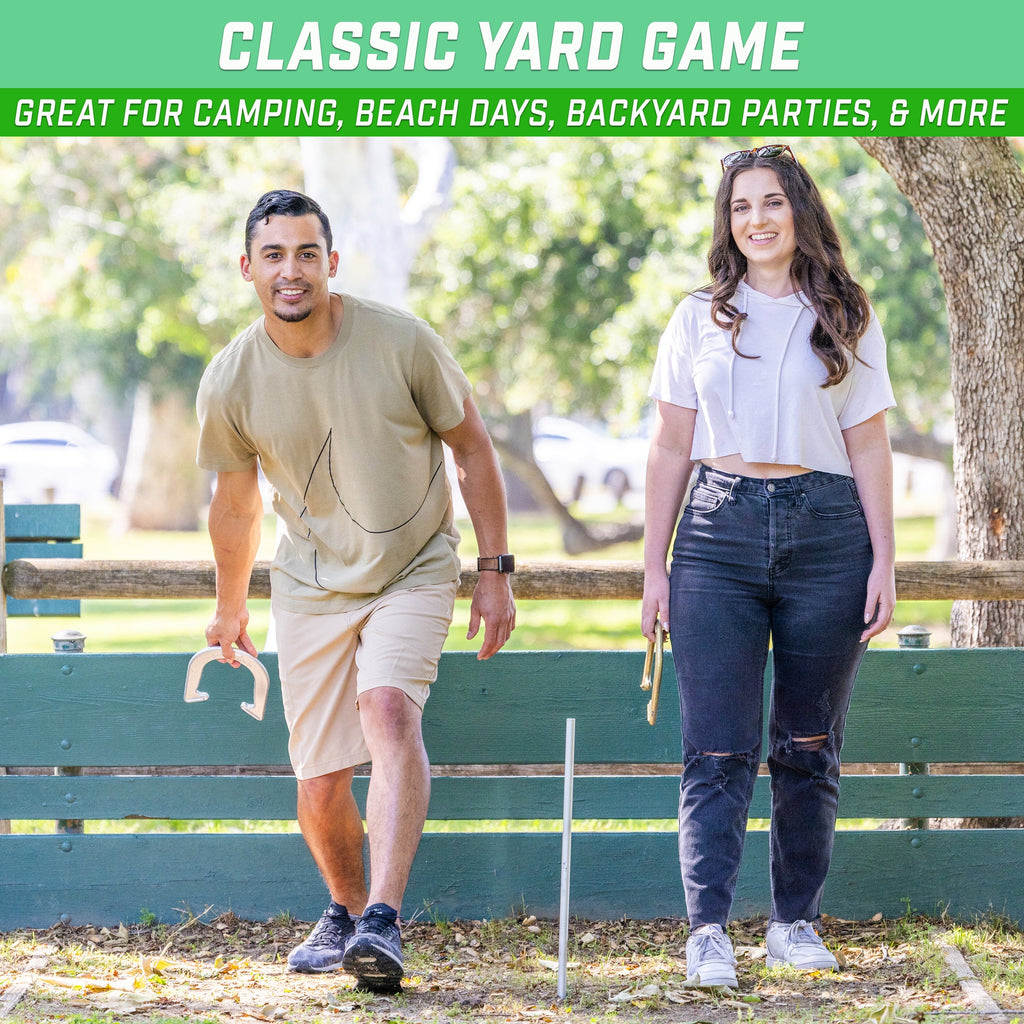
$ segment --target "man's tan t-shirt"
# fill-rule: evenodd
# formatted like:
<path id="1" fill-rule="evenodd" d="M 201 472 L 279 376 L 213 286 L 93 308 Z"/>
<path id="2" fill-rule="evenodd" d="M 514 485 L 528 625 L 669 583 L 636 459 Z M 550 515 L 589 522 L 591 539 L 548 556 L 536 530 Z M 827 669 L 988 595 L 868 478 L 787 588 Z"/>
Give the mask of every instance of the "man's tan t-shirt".
<path id="1" fill-rule="evenodd" d="M 330 350 L 313 358 L 287 356 L 270 339 L 262 316 L 212 359 L 203 376 L 197 398 L 200 432 L 197 463 L 211 472 L 251 470 L 257 459 L 274 490 L 274 507 L 286 528 L 271 569 L 274 601 L 297 612 L 349 611 L 390 590 L 455 580 L 460 575 L 451 499 L 439 434 L 460 424 L 471 385 L 441 339 L 425 322 L 403 311 L 344 294 L 342 326 Z"/>

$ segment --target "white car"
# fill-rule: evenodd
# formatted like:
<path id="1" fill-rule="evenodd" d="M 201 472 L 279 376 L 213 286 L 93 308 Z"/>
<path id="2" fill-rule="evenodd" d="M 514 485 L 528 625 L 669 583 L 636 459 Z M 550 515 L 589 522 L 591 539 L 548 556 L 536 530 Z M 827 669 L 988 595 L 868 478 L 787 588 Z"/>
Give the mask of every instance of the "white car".
<path id="1" fill-rule="evenodd" d="M 3 478 L 5 503 L 85 503 L 109 495 L 120 473 L 120 462 L 114 450 L 73 424 L 54 421 L 28 421 L 0 425 L 0 472 Z"/>
<path id="2" fill-rule="evenodd" d="M 616 438 L 603 431 L 586 426 L 574 420 L 551 416 L 539 417 L 534 426 L 533 446 L 534 458 L 557 494 L 564 501 L 578 501 L 585 489 L 607 488 L 618 503 L 629 491 L 643 490 L 649 444 L 646 438 Z"/>

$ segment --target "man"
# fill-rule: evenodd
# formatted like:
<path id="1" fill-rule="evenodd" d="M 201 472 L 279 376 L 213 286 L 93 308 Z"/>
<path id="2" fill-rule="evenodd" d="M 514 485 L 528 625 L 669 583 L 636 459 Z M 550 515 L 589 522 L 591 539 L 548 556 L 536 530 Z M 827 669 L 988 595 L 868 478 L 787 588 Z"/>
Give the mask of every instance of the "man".
<path id="1" fill-rule="evenodd" d="M 468 637 L 486 627 L 478 658 L 487 659 L 503 646 L 515 625 L 503 484 L 491 443 L 462 370 L 426 323 L 402 311 L 327 289 L 339 266 L 328 220 L 316 202 L 296 192 L 276 191 L 262 196 L 248 217 L 241 276 L 253 284 L 264 313 L 210 362 L 196 400 L 201 430 L 197 462 L 218 475 L 208 521 L 217 569 L 217 602 L 206 640 L 237 666 L 234 645 L 256 654 L 248 629 L 247 592 L 263 519 L 257 465 L 275 488 L 274 507 L 285 529 L 272 567 L 272 594 L 290 758 L 298 781 L 298 822 L 331 894 L 331 903 L 304 942 L 289 954 L 289 969 L 301 972 L 349 971 L 371 990 L 396 990 L 403 974 L 398 913 L 427 810 L 431 774 L 421 735 L 421 716 L 451 619 L 459 572 L 450 491 L 444 467 L 442 442 L 450 446 L 482 558 L 470 612 Z M 355 765 L 372 760 L 366 808 L 371 884 L 367 891 L 362 857 L 363 825 L 350 788 Z"/>

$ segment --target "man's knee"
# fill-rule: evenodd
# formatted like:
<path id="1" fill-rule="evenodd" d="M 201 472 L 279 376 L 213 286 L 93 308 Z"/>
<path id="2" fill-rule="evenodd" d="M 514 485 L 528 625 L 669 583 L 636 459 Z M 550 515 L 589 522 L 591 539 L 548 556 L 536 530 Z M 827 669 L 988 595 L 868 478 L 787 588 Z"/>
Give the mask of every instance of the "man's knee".
<path id="1" fill-rule="evenodd" d="M 418 704 L 401 688 L 389 686 L 380 686 L 365 691 L 359 695 L 359 710 L 364 736 L 372 751 L 374 746 L 413 743 L 422 743 L 422 711 Z"/>
<path id="2" fill-rule="evenodd" d="M 305 779 L 297 780 L 299 799 L 314 805 L 330 804 L 340 797 L 346 797 L 351 791 L 351 785 L 354 774 L 354 768 L 348 768 Z"/>

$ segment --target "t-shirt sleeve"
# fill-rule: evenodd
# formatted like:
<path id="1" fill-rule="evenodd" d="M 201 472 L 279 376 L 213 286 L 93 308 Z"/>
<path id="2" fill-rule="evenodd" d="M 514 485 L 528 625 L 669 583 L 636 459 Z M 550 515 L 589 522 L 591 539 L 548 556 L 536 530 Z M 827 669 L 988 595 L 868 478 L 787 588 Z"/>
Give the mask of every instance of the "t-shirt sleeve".
<path id="1" fill-rule="evenodd" d="M 424 421 L 435 433 L 442 433 L 459 425 L 465 416 L 464 403 L 472 392 L 471 384 L 458 363 L 438 334 L 425 323 L 419 322 L 418 326 L 411 384 L 413 398 Z"/>
<path id="2" fill-rule="evenodd" d="M 844 430 L 863 422 L 880 412 L 895 407 L 896 403 L 887 368 L 885 337 L 876 315 L 872 309 L 870 322 L 867 330 L 858 343 L 857 356 L 849 375 L 850 385 L 848 393 L 838 417 L 839 427 Z"/>
<path id="3" fill-rule="evenodd" d="M 248 444 L 232 421 L 218 379 L 208 368 L 201 381 L 197 395 L 196 406 L 200 429 L 196 460 L 199 467 L 212 472 L 241 472 L 252 468 L 257 462 L 256 451 Z"/>
<path id="4" fill-rule="evenodd" d="M 698 409 L 696 388 L 694 383 L 692 354 L 698 328 L 691 300 L 681 302 L 675 310 L 660 340 L 651 383 L 648 393 L 651 398 L 686 408 Z"/>

